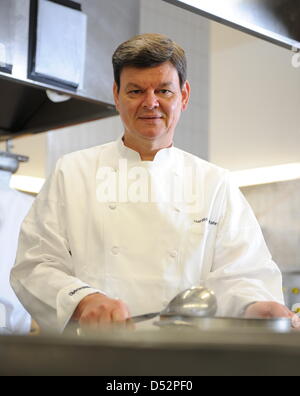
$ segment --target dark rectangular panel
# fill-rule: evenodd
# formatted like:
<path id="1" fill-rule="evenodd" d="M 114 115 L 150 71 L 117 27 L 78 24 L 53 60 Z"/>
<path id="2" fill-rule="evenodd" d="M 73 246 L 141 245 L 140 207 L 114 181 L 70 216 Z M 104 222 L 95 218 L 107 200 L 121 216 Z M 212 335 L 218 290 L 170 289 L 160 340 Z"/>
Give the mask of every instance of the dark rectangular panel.
<path id="1" fill-rule="evenodd" d="M 83 77 L 85 58 L 86 32 L 86 15 L 80 12 L 81 6 L 77 3 L 73 3 L 79 7 L 69 7 L 70 2 L 60 1 L 31 0 L 30 11 L 30 24 L 29 45 L 28 68 L 30 79 L 62 88 L 76 90 L 79 86 Z"/>

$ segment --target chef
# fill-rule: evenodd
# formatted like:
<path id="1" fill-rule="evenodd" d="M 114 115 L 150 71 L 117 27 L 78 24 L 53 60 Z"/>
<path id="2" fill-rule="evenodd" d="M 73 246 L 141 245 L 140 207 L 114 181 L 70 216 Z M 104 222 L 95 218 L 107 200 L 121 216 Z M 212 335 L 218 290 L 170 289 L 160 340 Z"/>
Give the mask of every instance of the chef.
<path id="1" fill-rule="evenodd" d="M 189 287 L 203 283 L 217 294 L 219 316 L 272 317 L 292 317 L 296 325 L 297 318 L 284 306 L 281 274 L 271 257 L 254 214 L 238 189 L 230 182 L 229 172 L 172 146 L 174 133 L 182 112 L 187 108 L 190 95 L 190 85 L 186 78 L 186 58 L 183 49 L 170 39 L 159 34 L 143 34 L 120 45 L 113 56 L 114 78 L 114 99 L 124 125 L 124 134 L 117 141 L 64 156 L 57 164 L 55 170 L 36 200 L 22 227 L 17 258 L 11 277 L 12 286 L 22 302 L 42 328 L 63 331 L 72 320 L 83 326 L 101 327 L 112 322 L 125 323 L 129 316 L 161 310 L 179 292 Z"/>

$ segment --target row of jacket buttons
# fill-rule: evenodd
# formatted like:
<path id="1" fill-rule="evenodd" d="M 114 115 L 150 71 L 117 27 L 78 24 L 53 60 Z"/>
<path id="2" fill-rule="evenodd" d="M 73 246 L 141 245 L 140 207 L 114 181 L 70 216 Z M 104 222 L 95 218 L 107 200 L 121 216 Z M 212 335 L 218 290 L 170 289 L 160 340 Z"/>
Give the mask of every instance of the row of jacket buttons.
<path id="1" fill-rule="evenodd" d="M 111 250 L 112 254 L 116 256 L 117 255 L 120 253 L 120 247 L 114 246 Z M 170 252 L 169 253 L 170 257 L 175 259 L 176 257 L 177 259 L 178 253 L 176 250 L 174 250 Z"/>
<path id="2" fill-rule="evenodd" d="M 118 209 L 117 208 L 117 204 L 110 204 L 109 207 L 109 209 L 114 210 Z M 174 205 L 174 209 L 173 207 L 174 211 L 177 211 L 175 212 L 180 213 L 181 211 L 181 209 L 180 208 L 176 206 L 176 208 Z"/>

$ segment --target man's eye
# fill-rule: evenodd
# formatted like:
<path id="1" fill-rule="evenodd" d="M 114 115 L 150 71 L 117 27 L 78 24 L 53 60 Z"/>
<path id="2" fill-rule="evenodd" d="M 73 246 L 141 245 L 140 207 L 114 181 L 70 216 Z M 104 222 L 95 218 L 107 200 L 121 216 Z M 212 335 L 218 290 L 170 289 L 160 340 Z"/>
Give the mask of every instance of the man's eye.
<path id="1" fill-rule="evenodd" d="M 166 89 L 163 89 L 159 91 L 164 95 L 169 95 L 173 93 L 171 91 Z"/>
<path id="2" fill-rule="evenodd" d="M 141 93 L 143 91 L 139 90 L 133 90 L 128 92 L 130 93 L 128 94 L 131 94 L 136 95 Z"/>

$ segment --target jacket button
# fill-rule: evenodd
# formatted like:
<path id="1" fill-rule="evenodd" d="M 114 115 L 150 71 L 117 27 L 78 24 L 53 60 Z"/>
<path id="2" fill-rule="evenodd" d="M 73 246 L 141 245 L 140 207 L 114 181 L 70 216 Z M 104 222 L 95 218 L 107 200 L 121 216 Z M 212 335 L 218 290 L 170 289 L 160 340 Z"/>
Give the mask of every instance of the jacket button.
<path id="1" fill-rule="evenodd" d="M 115 247 L 112 248 L 111 251 L 113 255 L 118 255 L 120 251 L 120 248 L 115 246 Z"/>
<path id="2" fill-rule="evenodd" d="M 170 256 L 173 258 L 176 258 L 178 256 L 178 252 L 174 250 L 175 251 L 170 252 Z"/>
<path id="3" fill-rule="evenodd" d="M 165 299 L 163 302 L 163 309 L 167 308 L 167 307 L 170 302 L 170 301 Z"/>

